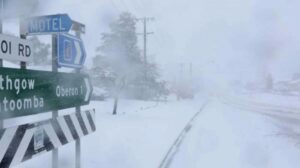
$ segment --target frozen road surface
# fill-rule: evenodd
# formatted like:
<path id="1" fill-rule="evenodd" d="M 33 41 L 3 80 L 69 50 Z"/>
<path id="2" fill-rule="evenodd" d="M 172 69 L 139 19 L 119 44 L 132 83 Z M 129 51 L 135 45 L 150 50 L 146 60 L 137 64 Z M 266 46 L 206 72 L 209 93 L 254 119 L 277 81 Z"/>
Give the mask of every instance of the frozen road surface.
<path id="1" fill-rule="evenodd" d="M 201 113 L 192 126 L 170 163 L 167 167 L 174 168 L 259 168 L 297 168 L 300 164 L 300 151 L 296 140 L 288 137 L 284 130 L 276 126 L 275 122 L 272 118 L 247 110 L 241 110 L 227 104 L 227 105 L 218 100 L 212 100 Z"/>
<path id="2" fill-rule="evenodd" d="M 112 115 L 113 100 L 101 101 L 94 101 L 89 105 L 82 108 L 82 110 L 96 108 L 96 125 L 97 129 L 95 133 L 82 138 L 82 168 L 158 168 L 162 159 L 180 132 L 185 126 L 188 121 L 198 112 L 204 101 L 200 100 L 195 100 L 179 101 L 174 100 L 166 102 L 148 102 L 132 100 L 120 100 L 118 115 Z M 74 142 L 59 148 L 59 168 L 75 168 L 75 144 Z M 48 152 L 16 166 L 16 168 L 51 168 L 51 152 Z M 75 108 L 66 110 L 66 112 L 73 112 Z"/>
<path id="3" fill-rule="evenodd" d="M 298 168 L 300 164 L 300 148 L 297 139 L 297 134 L 293 134 L 277 125 L 282 122 L 261 113 L 269 110 L 269 108 L 263 108 L 256 110 L 256 106 L 245 106 L 246 103 L 240 103 L 236 105 L 238 101 L 234 100 L 230 102 L 212 98 L 208 102 L 203 99 L 199 99 L 183 101 L 155 102 L 148 102 L 129 100 L 120 100 L 119 112 L 117 116 L 110 115 L 113 103 L 112 100 L 101 102 L 95 101 L 82 109 L 96 108 L 96 121 L 97 131 L 93 134 L 82 138 L 82 168 L 139 168 Z M 74 150 L 75 144 L 71 143 L 59 149 L 59 168 L 74 168 L 75 151 Z M 51 152 L 47 152 L 15 167 L 17 168 L 51 168 Z M 66 112 L 73 112 L 74 109 L 70 109 Z M 244 108 L 239 108 L 243 104 Z"/>

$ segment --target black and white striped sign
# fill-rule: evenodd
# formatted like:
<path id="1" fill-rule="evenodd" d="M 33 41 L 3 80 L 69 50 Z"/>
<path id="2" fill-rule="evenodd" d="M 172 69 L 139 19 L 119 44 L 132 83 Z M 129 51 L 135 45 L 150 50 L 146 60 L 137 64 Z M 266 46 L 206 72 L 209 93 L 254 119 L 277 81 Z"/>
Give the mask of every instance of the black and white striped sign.
<path id="1" fill-rule="evenodd" d="M 18 164 L 22 162 L 30 159 L 35 155 L 50 151 L 61 146 L 80 138 L 81 137 L 91 133 L 96 130 L 95 123 L 95 110 L 90 110 L 59 117 L 55 119 L 51 119 L 44 121 L 32 124 L 26 124 L 14 127 L 4 129 L 0 131 L 0 168 L 7 168 Z"/>

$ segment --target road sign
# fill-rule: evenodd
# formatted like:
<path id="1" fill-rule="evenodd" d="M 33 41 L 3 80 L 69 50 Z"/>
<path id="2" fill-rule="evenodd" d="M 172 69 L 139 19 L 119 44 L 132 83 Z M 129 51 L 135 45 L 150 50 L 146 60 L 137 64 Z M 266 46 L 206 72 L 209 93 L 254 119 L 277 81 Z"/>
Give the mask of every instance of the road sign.
<path id="1" fill-rule="evenodd" d="M 39 154 L 47 152 L 60 147 L 71 142 L 89 134 L 93 133 L 96 129 L 95 120 L 95 110 L 89 110 L 87 111 L 83 111 L 79 113 L 74 113 L 70 115 L 61 116 L 56 118 L 32 124 L 26 124 L 14 127 L 4 129 L 0 130 L 0 168 L 7 168 L 18 165 L 20 163 L 30 159 Z"/>
<path id="2" fill-rule="evenodd" d="M 66 14 L 58 14 L 56 15 L 50 15 L 40 16 L 28 18 L 22 21 L 21 22 L 21 31 L 22 33 L 27 35 L 42 34 L 48 34 L 65 32 L 69 32 L 72 26 L 72 21 L 68 15 Z"/>
<path id="3" fill-rule="evenodd" d="M 32 44 L 30 41 L 18 38 L 13 36 L 0 34 L 0 58 L 3 59 L 11 60 L 16 61 L 31 62 L 33 61 L 32 48 Z"/>
<path id="4" fill-rule="evenodd" d="M 81 68 L 83 65 L 85 61 L 86 55 L 85 48 L 84 48 L 82 40 L 74 36 L 63 34 L 59 34 L 57 37 L 57 47 L 58 65 L 60 66 L 76 68 Z"/>
<path id="5" fill-rule="evenodd" d="M 41 71 L 18 69 L 4 68 L 0 68 L 0 118 L 9 118 L 34 114 L 55 110 L 63 109 L 88 104 L 89 102 L 92 91 L 92 87 L 90 81 L 89 76 L 87 75 L 71 73 L 64 73 Z"/>

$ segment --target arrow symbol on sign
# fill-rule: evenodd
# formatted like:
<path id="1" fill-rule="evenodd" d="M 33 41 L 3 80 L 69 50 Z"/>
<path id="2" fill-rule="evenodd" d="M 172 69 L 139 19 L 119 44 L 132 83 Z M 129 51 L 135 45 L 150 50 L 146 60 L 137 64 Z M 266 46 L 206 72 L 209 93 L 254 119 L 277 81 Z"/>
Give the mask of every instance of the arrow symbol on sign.
<path id="1" fill-rule="evenodd" d="M 88 78 L 84 78 L 85 83 L 87 91 L 86 92 L 84 101 L 88 101 L 91 93 L 92 93 L 92 89 L 89 81 Z"/>
<path id="2" fill-rule="evenodd" d="M 58 61 L 58 65 L 61 66 L 69 67 L 74 68 L 82 68 L 83 65 L 85 61 L 86 55 L 85 49 L 83 43 L 81 39 L 75 36 L 64 34 L 59 34 L 57 40 L 57 45 L 58 51 L 57 49 Z"/>

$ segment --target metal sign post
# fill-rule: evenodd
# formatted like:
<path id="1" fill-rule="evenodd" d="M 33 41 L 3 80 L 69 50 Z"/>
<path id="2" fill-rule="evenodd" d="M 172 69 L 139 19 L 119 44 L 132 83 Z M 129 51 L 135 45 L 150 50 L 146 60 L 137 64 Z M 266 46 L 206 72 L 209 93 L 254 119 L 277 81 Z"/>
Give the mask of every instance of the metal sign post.
<path id="1" fill-rule="evenodd" d="M 33 61 L 32 49 L 33 49 L 32 45 L 31 43 L 27 44 L 25 44 L 19 43 L 18 46 L 18 53 L 19 57 L 23 58 L 22 59 L 20 63 L 20 68 L 22 69 L 26 69 L 26 62 Z M 26 41 L 26 36 L 27 35 L 23 34 L 21 26 L 19 26 L 20 38 L 27 42 L 29 41 Z M 21 55 L 21 54 L 19 53 L 22 53 L 21 50 L 24 50 L 23 53 L 26 53 Z"/>
<path id="2" fill-rule="evenodd" d="M 76 140 L 75 154 L 76 152 L 75 160 L 76 168 L 81 168 L 81 141 L 79 138 L 78 140 Z M 73 25 L 73 31 L 74 29 L 76 33 L 76 37 L 81 41 L 81 33 L 85 33 L 85 25 L 78 22 L 75 22 Z M 76 108 L 76 113 L 79 114 L 81 110 L 81 108 L 82 107 L 78 106 Z M 85 51 L 84 54 L 82 57 L 84 57 L 83 62 L 82 60 L 81 67 L 83 64 L 86 56 L 85 55 Z M 80 73 L 80 69 L 78 67 L 76 70 L 76 73 Z"/>
<path id="3" fill-rule="evenodd" d="M 58 72 L 57 59 L 57 53 L 56 55 L 57 49 L 57 43 L 56 45 L 57 39 L 57 35 L 53 34 L 52 37 L 52 72 Z M 52 153 L 52 168 L 58 168 L 58 149 L 54 149 Z M 53 112 L 52 110 L 52 119 L 54 119 L 58 117 L 58 110 L 54 110 Z"/>
<path id="4" fill-rule="evenodd" d="M 0 34 L 2 34 L 3 30 L 3 22 L 2 24 L 3 17 L 2 19 L 3 15 L 3 12 L 4 8 L 3 4 L 3 0 L 0 0 L 0 6 L 1 4 L 0 8 L 1 12 L 0 10 Z M 3 124 L 3 120 L 4 119 L 0 118 L 0 129 L 3 129 L 4 123 Z M 3 65 L 3 61 L 4 60 L 0 59 L 0 67 L 4 66 Z"/>

